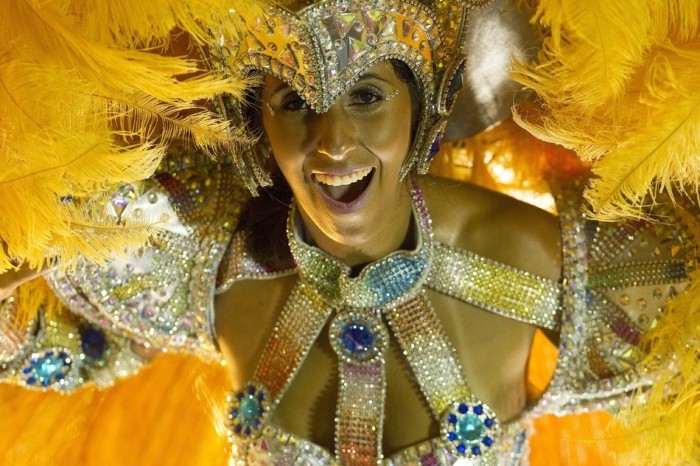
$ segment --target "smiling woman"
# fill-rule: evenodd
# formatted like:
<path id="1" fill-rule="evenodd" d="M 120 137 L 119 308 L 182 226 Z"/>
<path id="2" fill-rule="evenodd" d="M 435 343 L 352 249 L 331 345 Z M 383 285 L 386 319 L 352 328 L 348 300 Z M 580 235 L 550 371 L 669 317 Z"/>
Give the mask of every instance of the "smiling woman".
<path id="1" fill-rule="evenodd" d="M 698 217 L 662 204 L 663 222 L 638 221 L 631 225 L 597 223 L 581 213 L 577 181 L 558 194 L 558 216 L 487 189 L 426 174 L 461 85 L 465 59 L 462 50 L 469 13 L 481 1 L 326 0 L 287 8 L 271 6 L 263 11 L 226 10 L 207 56 L 208 65 L 227 76 L 255 85 L 245 101 L 222 95 L 215 102 L 216 111 L 243 127 L 243 145 L 218 164 L 190 148 L 173 145 L 163 164 L 141 187 L 122 186 L 109 204 L 123 225 L 142 217 L 162 219 L 163 227 L 146 246 L 97 264 L 81 257 L 70 271 L 51 270 L 46 277 L 71 312 L 42 312 L 31 323 L 14 320 L 21 295 L 9 292 L 32 271 L 0 277 L 4 299 L 0 308 L 0 376 L 30 389 L 68 391 L 91 381 L 103 387 L 140 369 L 157 350 L 184 351 L 208 360 L 225 361 L 232 385 L 224 411 L 232 465 L 284 464 L 518 466 L 527 464 L 532 420 L 546 414 L 566 414 L 604 408 L 616 409 L 652 384 L 655 365 L 641 366 L 643 334 L 667 317 L 664 308 L 690 284 L 698 253 L 693 240 Z M 526 384 L 532 344 L 538 328 L 560 347 L 552 379 L 533 394 Z"/>
<path id="2" fill-rule="evenodd" d="M 411 213 L 410 191 L 407 179 L 402 179 L 400 174 L 411 145 L 411 99 L 408 84 L 399 79 L 390 62 L 386 61 L 373 66 L 324 113 L 316 113 L 292 89 L 273 77 L 266 77 L 262 98 L 274 112 L 263 112 L 264 134 L 270 144 L 273 157 L 292 191 L 310 240 L 332 255 L 341 258 L 350 265 L 370 262 L 394 250 L 404 242 Z"/>

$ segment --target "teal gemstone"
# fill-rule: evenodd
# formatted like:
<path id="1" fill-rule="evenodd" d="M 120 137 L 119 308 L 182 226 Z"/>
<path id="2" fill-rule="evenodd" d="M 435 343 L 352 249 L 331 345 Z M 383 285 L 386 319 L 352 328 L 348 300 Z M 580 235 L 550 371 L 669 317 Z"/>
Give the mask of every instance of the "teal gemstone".
<path id="1" fill-rule="evenodd" d="M 59 357 L 54 355 L 44 357 L 37 362 L 35 372 L 38 376 L 42 378 L 47 379 L 51 378 L 60 373 L 63 366 L 63 361 Z"/>
<path id="2" fill-rule="evenodd" d="M 240 401 L 240 405 L 239 409 L 240 417 L 241 424 L 245 426 L 253 426 L 258 418 L 260 414 L 261 409 L 259 400 L 254 396 L 250 395 L 243 397 Z"/>
<path id="3" fill-rule="evenodd" d="M 461 416 L 457 422 L 455 430 L 459 440 L 471 446 L 478 444 L 485 435 L 486 431 L 484 424 L 479 417 L 470 413 Z"/>

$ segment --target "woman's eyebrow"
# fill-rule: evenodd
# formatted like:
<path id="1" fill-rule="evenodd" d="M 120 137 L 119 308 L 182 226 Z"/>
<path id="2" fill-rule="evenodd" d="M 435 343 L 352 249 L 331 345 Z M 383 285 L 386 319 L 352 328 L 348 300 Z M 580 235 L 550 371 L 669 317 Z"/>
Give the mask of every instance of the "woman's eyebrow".
<path id="1" fill-rule="evenodd" d="M 379 80 L 387 83 L 391 82 L 387 79 L 374 72 L 368 72 L 362 75 L 361 75 L 358 81 L 374 79 L 378 79 Z"/>
<path id="2" fill-rule="evenodd" d="M 362 75 L 361 75 L 358 81 L 376 79 L 387 83 L 391 82 L 378 74 L 374 72 L 368 72 Z M 287 83 L 283 82 L 272 91 L 270 97 L 274 97 L 274 96 L 291 87 Z"/>

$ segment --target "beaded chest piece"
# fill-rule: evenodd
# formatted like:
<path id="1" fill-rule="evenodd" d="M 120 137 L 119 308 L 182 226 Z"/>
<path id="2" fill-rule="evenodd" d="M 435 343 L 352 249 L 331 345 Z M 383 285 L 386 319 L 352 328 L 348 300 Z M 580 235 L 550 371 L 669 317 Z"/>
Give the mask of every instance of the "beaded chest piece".
<path id="1" fill-rule="evenodd" d="M 433 251 L 431 223 L 418 187 L 413 186 L 414 212 L 418 241 L 414 251 L 397 251 L 368 266 L 356 277 L 350 277 L 348 267 L 321 251 L 301 242 L 293 208 L 288 223 L 288 239 L 299 277 L 278 319 L 250 383 L 232 396 L 229 424 L 233 437 L 243 440 L 258 436 L 324 327 L 328 324 L 331 345 L 337 354 L 340 380 L 336 418 L 335 458 L 341 465 L 375 464 L 382 459 L 382 430 L 386 386 L 384 355 L 388 345 L 390 331 L 395 336 L 436 419 L 441 421 L 441 438 L 455 456 L 482 460 L 484 464 L 490 464 L 500 432 L 499 423 L 491 408 L 472 396 L 457 358 L 423 288 L 430 274 Z"/>

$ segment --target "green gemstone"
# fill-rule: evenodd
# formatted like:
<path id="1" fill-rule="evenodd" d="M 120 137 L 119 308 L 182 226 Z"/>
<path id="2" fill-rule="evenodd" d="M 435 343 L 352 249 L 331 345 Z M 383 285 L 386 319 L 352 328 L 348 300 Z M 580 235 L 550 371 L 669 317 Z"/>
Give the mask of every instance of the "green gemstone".
<path id="1" fill-rule="evenodd" d="M 241 399 L 239 408 L 240 416 L 241 423 L 246 427 L 253 426 L 255 420 L 259 417 L 261 409 L 259 400 L 253 395 L 249 395 Z"/>
<path id="2" fill-rule="evenodd" d="M 455 431 L 460 441 L 471 446 L 479 444 L 479 443 L 485 435 L 485 426 L 479 417 L 470 413 L 461 416 L 456 423 L 456 429 Z"/>
<path id="3" fill-rule="evenodd" d="M 36 374 L 42 378 L 47 379 L 52 377 L 58 374 L 63 366 L 62 360 L 57 356 L 46 356 L 39 361 L 36 367 Z"/>

